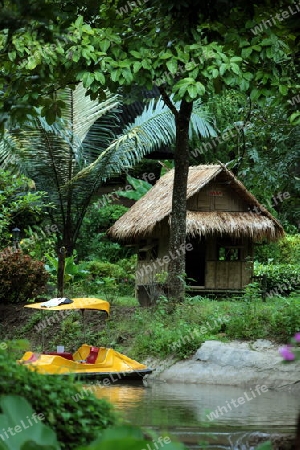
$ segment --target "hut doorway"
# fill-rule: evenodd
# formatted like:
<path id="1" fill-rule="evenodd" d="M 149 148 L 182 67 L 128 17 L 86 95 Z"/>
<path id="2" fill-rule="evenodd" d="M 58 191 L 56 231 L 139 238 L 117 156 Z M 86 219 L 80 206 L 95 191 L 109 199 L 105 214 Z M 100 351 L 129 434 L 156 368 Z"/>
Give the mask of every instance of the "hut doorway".
<path id="1" fill-rule="evenodd" d="M 205 272 L 206 252 L 206 248 L 205 241 L 201 240 L 191 239 L 186 242 L 191 244 L 193 248 L 192 250 L 186 252 L 186 266 L 187 284 L 193 286 L 205 286 Z"/>

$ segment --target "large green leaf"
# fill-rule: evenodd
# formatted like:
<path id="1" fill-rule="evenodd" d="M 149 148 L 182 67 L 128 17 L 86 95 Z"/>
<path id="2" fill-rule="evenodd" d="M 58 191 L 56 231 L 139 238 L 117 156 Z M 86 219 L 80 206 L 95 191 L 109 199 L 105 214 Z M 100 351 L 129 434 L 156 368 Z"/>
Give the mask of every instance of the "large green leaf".
<path id="1" fill-rule="evenodd" d="M 138 200 L 146 194 L 152 187 L 152 185 L 146 181 L 141 179 L 137 179 L 128 175 L 127 175 L 126 179 L 129 184 L 133 187 L 133 190 L 125 191 L 116 191 L 115 194 L 127 198 L 137 201 Z"/>
<path id="2" fill-rule="evenodd" d="M 142 450 L 148 448 L 162 448 L 166 446 L 168 450 L 183 450 L 186 448 L 182 443 L 172 442 L 168 436 L 160 436 L 153 439 L 153 441 L 146 440 L 139 428 L 129 425 L 125 425 L 104 430 L 104 431 L 100 438 L 90 445 L 79 449 L 80 450 Z"/>
<path id="3" fill-rule="evenodd" d="M 2 412 L 0 415 L 0 427 L 1 431 L 0 446 L 0 450 L 59 450 L 60 448 L 54 432 L 48 427 L 42 423 L 43 417 L 35 413 L 25 398 L 18 396 L 6 396 L 1 398 L 0 405 Z"/>

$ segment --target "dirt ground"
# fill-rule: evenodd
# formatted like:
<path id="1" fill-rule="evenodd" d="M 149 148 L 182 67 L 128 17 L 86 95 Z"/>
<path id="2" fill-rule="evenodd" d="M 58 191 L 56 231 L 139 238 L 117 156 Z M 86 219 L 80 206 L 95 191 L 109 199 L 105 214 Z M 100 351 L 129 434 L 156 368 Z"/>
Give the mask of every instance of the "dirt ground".
<path id="1" fill-rule="evenodd" d="M 31 316 L 32 312 L 24 307 L 25 303 L 11 304 L 4 304 L 0 302 L 0 333 L 1 339 L 12 338 L 16 334 L 19 329 L 27 323 Z"/>
<path id="2" fill-rule="evenodd" d="M 9 339 L 29 339 L 32 349 L 41 344 L 41 332 L 37 332 L 35 326 L 47 318 L 47 312 L 43 317 L 41 312 L 23 307 L 27 303 L 9 304 L 0 303 L 0 342 Z M 96 333 L 104 329 L 107 325 L 106 314 L 96 311 L 85 311 L 85 316 L 84 321 L 89 332 Z M 126 317 L 130 320 L 130 317 L 134 312 L 137 307 L 111 306 L 110 321 L 118 323 L 118 319 Z M 45 342 L 51 342 L 61 331 L 61 321 L 60 317 L 55 317 L 55 313 L 52 313 L 52 317 L 56 319 L 51 325 L 46 327 L 44 334 Z M 45 346 L 44 350 L 53 350 L 53 348 Z M 81 321 L 81 314 L 78 312 L 78 321 Z"/>

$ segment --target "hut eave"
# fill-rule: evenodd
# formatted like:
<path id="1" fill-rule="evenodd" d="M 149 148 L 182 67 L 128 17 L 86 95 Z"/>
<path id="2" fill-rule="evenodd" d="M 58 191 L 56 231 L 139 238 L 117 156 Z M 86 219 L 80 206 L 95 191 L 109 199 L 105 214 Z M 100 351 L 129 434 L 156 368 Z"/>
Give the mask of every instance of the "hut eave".
<path id="1" fill-rule="evenodd" d="M 201 212 L 187 211 L 187 234 L 192 237 L 214 235 L 230 235 L 235 238 L 244 237 L 249 237 L 255 241 L 259 241 L 266 239 L 269 241 L 274 241 L 279 239 L 284 236 L 284 232 L 283 227 L 279 226 L 266 216 L 251 212 L 221 212 L 217 211 L 209 212 Z"/>

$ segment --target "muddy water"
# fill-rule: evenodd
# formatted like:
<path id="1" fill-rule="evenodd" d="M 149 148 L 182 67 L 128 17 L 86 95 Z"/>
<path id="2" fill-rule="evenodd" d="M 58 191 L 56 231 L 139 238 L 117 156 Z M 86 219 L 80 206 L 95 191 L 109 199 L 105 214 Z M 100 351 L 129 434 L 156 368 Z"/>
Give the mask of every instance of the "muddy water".
<path id="1" fill-rule="evenodd" d="M 297 414 L 300 408 L 300 395 L 291 394 L 287 392 L 280 392 L 259 387 L 245 388 L 226 386 L 220 386 L 173 384 L 152 382 L 147 384 L 113 384 L 107 387 L 92 385 L 93 391 L 98 397 L 104 397 L 110 400 L 132 424 L 167 432 L 188 444 L 190 448 L 202 448 L 198 443 L 205 441 L 209 444 L 209 448 L 240 449 L 251 448 L 250 442 L 252 437 L 260 433 L 294 432 Z M 214 411 L 214 416 L 209 415 Z"/>

